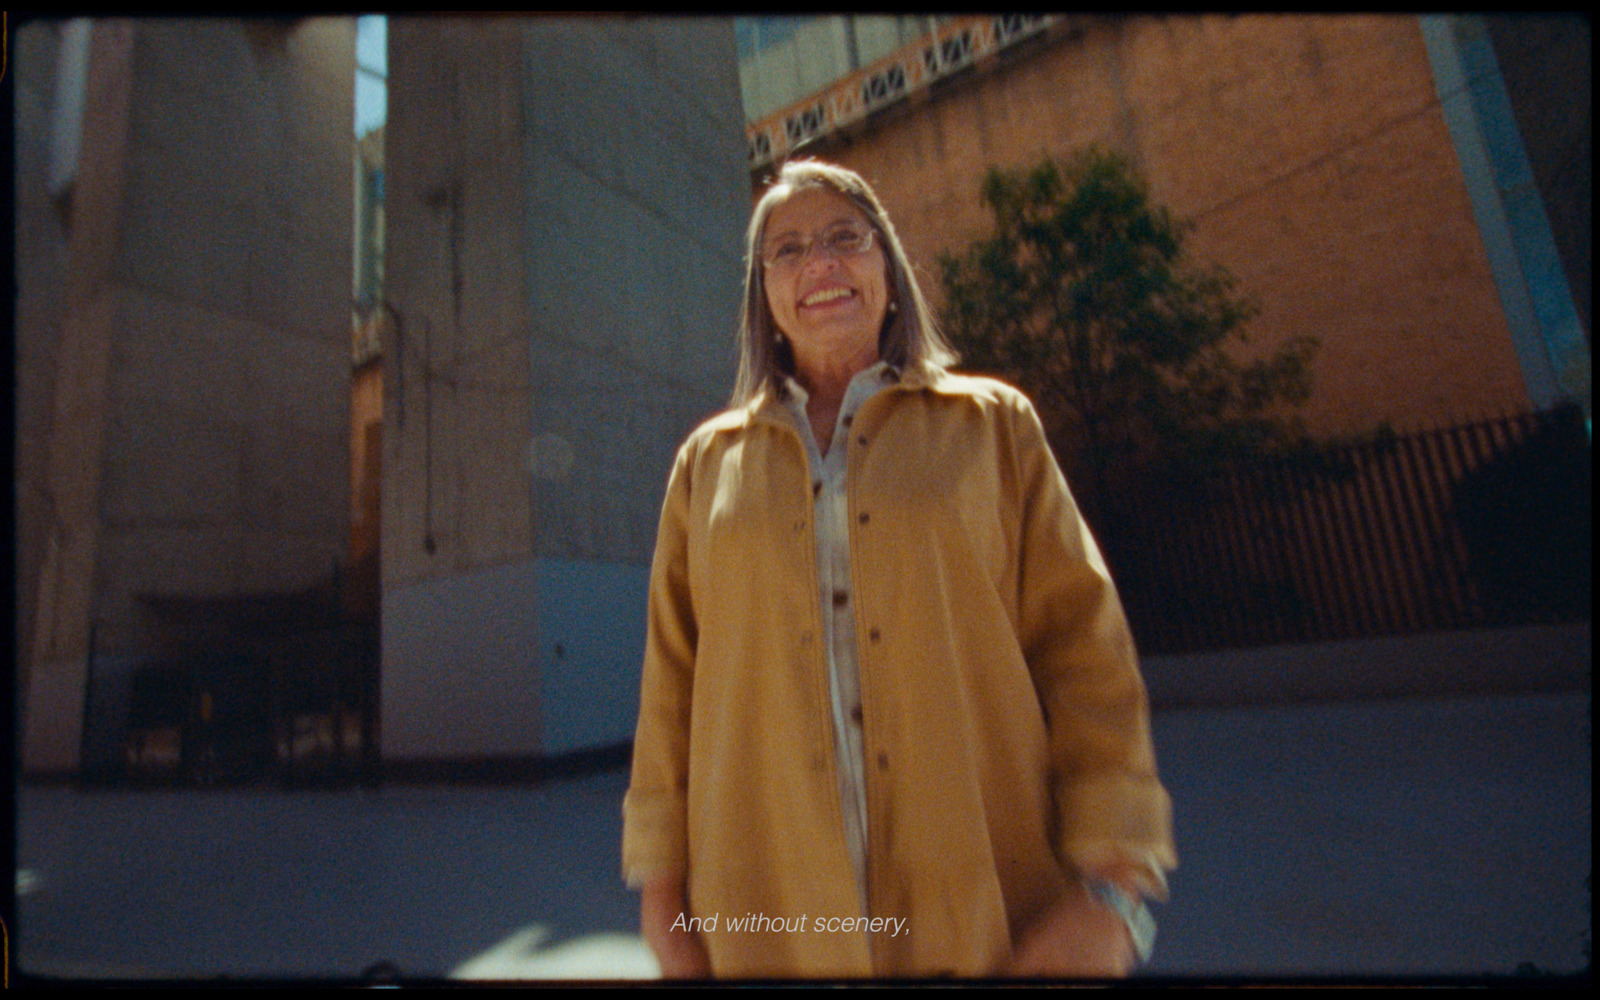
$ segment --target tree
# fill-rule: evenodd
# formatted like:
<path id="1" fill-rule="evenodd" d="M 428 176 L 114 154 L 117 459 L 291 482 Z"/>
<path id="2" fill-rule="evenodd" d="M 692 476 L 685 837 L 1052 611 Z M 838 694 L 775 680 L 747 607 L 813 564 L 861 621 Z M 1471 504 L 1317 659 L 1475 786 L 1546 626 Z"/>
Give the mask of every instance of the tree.
<path id="1" fill-rule="evenodd" d="M 995 222 L 994 235 L 940 259 L 945 297 L 944 328 L 969 368 L 1001 375 L 1033 397 L 1063 466 L 1094 496 L 1103 496 L 1128 475 L 1143 475 L 1153 464 L 1194 469 L 1223 458 L 1283 449 L 1306 440 L 1301 422 L 1285 412 L 1309 398 L 1315 338 L 1297 336 L 1266 355 L 1240 361 L 1228 349 L 1246 344 L 1245 326 L 1258 310 L 1221 266 L 1197 267 L 1184 256 L 1183 240 L 1190 227 L 1150 201 L 1146 185 L 1123 157 L 1090 147 L 1061 166 L 1048 158 L 1030 170 L 988 172 L 980 193 Z"/>

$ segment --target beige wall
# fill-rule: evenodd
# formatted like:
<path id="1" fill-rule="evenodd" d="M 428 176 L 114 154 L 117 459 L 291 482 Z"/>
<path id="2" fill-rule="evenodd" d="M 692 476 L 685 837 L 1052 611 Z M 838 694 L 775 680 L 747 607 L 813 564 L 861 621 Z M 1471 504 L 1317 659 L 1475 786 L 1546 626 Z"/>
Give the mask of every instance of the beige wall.
<path id="1" fill-rule="evenodd" d="M 550 754 L 621 741 L 633 732 L 642 648 L 645 577 L 671 457 L 694 423 L 720 408 L 729 391 L 746 184 L 731 22 L 717 19 L 470 19 L 390 19 L 390 111 L 386 135 L 387 287 L 395 314 L 384 340 L 383 566 L 383 755 L 390 760 Z"/>
<path id="2" fill-rule="evenodd" d="M 95 22 L 84 152 L 67 219 L 42 191 L 57 26 L 34 22 L 19 49 L 19 331 L 25 435 L 18 452 L 20 549 L 28 769 L 60 772 L 76 766 L 91 636 L 100 668 L 120 670 L 160 648 L 163 634 L 143 597 L 216 598 L 307 587 L 371 540 L 354 482 L 367 482 L 366 411 L 381 405 L 384 754 L 403 757 L 554 752 L 621 740 L 632 729 L 643 628 L 643 579 L 671 454 L 694 423 L 720 407 L 729 389 L 746 184 L 731 23 L 716 19 L 392 21 L 388 167 L 390 323 L 383 339 L 382 384 L 350 384 L 352 24 L 349 20 Z"/>
<path id="3" fill-rule="evenodd" d="M 18 300 L 47 301 L 58 293 L 60 326 L 31 313 L 18 326 L 35 386 L 48 377 L 50 393 L 29 395 L 29 427 L 49 426 L 24 488 L 38 491 L 44 516 L 30 513 L 22 525 L 40 556 L 37 586 L 18 594 L 35 609 L 28 638 L 27 766 L 47 771 L 75 764 L 89 642 L 99 656 L 134 657 L 158 652 L 161 636 L 142 597 L 218 597 L 302 588 L 343 560 L 348 540 L 348 429 L 352 23 L 344 19 L 315 19 L 278 24 L 167 20 L 95 22 L 79 175 L 72 190 L 64 272 L 27 271 Z M 18 202 L 34 205 L 39 176 L 19 173 Z M 37 228 L 19 235 L 19 260 L 30 256 L 29 239 L 52 240 Z M 53 33 L 55 25 L 35 22 L 28 31 Z"/>
<path id="4" fill-rule="evenodd" d="M 26 691 L 37 603 L 34 599 L 52 511 L 46 477 L 53 410 L 55 349 L 61 335 L 67 244 L 64 205 L 51 197 L 47 189 L 60 31 L 36 24 L 14 34 L 7 55 L 13 85 L 15 154 L 15 247 L 29 252 L 13 254 L 17 294 L 14 302 L 15 446 L 13 471 L 15 514 L 15 658 L 19 699 Z"/>
<path id="5" fill-rule="evenodd" d="M 1051 43 L 1012 55 L 884 116 L 848 139 L 814 149 L 863 172 L 876 186 L 937 299 L 937 254 L 988 232 L 989 221 L 978 200 L 979 181 L 989 166 L 1018 167 L 1092 143 L 1130 155 L 1150 181 L 1154 198 L 1197 224 L 1189 244 L 1197 259 L 1225 264 L 1263 307 L 1251 337 L 1264 348 L 1295 334 L 1321 338 L 1317 391 L 1305 415 L 1319 433 L 1357 432 L 1385 419 L 1404 429 L 1524 409 L 1529 401 L 1437 96 L 1417 20 L 1411 16 L 1210 16 L 1086 18 Z"/>
<path id="6" fill-rule="evenodd" d="M 520 82 L 515 22 L 391 19 L 390 113 L 386 133 L 387 290 L 399 318 L 385 337 L 384 573 L 386 582 L 401 583 L 527 558 L 531 543 L 528 494 L 521 456 L 527 440 L 528 361 L 521 236 Z"/>

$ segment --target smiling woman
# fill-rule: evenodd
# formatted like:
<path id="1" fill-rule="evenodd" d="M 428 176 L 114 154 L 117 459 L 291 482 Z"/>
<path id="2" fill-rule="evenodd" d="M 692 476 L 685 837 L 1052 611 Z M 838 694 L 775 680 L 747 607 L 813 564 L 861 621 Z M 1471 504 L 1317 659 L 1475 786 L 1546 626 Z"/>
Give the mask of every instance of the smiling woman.
<path id="1" fill-rule="evenodd" d="M 749 230 L 740 373 L 731 410 L 701 426 L 679 451 L 664 503 L 652 573 L 640 716 L 624 816 L 624 874 L 642 893 L 642 930 L 668 976 L 1109 975 L 1124 973 L 1151 933 L 1140 896 L 1161 894 L 1173 858 L 1168 799 L 1156 776 L 1143 686 L 1117 596 L 1025 397 L 997 381 L 957 376 L 887 215 L 862 177 L 810 160 L 787 165 L 756 207 Z"/>

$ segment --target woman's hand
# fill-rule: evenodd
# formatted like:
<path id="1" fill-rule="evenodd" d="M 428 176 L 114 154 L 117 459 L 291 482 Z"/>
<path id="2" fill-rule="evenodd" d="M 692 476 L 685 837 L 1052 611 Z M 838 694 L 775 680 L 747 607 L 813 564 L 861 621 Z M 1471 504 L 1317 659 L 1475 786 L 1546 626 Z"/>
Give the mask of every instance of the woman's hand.
<path id="1" fill-rule="evenodd" d="M 674 929 L 673 924 L 687 922 L 685 889 L 681 876 L 669 876 L 646 885 L 641 891 L 641 934 L 656 956 L 663 978 L 706 979 L 712 975 L 708 953 L 698 933 L 684 928 Z"/>
<path id="2" fill-rule="evenodd" d="M 1086 891 L 1075 888 L 1033 921 L 1020 940 L 1005 974 L 1022 977 L 1072 978 L 1118 978 L 1128 976 L 1135 964 L 1135 950 L 1127 926 L 1115 912 L 1098 902 Z"/>

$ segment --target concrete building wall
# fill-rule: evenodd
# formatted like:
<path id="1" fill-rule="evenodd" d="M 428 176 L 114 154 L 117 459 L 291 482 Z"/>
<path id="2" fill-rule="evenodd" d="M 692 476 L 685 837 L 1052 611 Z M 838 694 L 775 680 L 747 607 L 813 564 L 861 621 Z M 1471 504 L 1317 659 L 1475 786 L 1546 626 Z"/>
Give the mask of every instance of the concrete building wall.
<path id="1" fill-rule="evenodd" d="M 747 181 L 731 23 L 693 20 L 392 20 L 390 26 L 390 108 L 386 154 L 389 295 L 397 315 L 386 340 L 383 512 L 383 754 L 394 759 L 553 754 L 621 740 L 633 732 L 643 637 L 644 587 L 664 482 L 676 446 L 697 421 L 720 407 L 730 388 Z"/>
<path id="2" fill-rule="evenodd" d="M 937 255 L 988 232 L 991 224 L 979 201 L 979 183 L 988 167 L 1026 167 L 1045 152 L 1060 157 L 1091 143 L 1128 154 L 1147 177 L 1155 199 L 1196 224 L 1189 245 L 1197 260 L 1223 263 L 1262 304 L 1251 339 L 1264 348 L 1296 334 L 1320 337 L 1316 393 L 1305 414 L 1317 433 L 1357 432 L 1387 418 L 1403 429 L 1524 408 L 1529 401 L 1437 94 L 1418 21 L 1412 16 L 1183 16 L 1078 19 L 1044 45 L 1027 46 L 874 120 L 856 132 L 807 150 L 858 169 L 874 183 L 937 299 Z"/>
<path id="3" fill-rule="evenodd" d="M 58 60 L 62 57 L 63 25 L 34 23 L 15 33 L 8 56 L 13 83 L 15 228 L 14 377 L 15 430 L 13 464 L 15 516 L 15 655 L 19 718 L 26 690 L 36 602 L 24 597 L 35 594 L 51 512 L 45 480 L 53 403 L 55 346 L 60 339 L 67 247 L 67 204 L 51 196 L 49 182 Z"/>
<path id="4" fill-rule="evenodd" d="M 72 191 L 58 337 L 47 323 L 20 323 L 18 338 L 53 356 L 47 456 L 38 475 L 48 515 L 34 600 L 25 752 L 29 768 L 50 770 L 76 764 L 87 658 L 128 659 L 159 651 L 158 627 L 141 597 L 227 597 L 303 587 L 333 571 L 348 546 L 348 429 L 352 26 L 346 19 L 289 22 L 99 21 L 93 27 L 80 159 Z M 53 276 L 40 272 L 27 296 L 48 296 Z"/>
<path id="5" fill-rule="evenodd" d="M 383 650 L 383 744 L 385 756 L 504 754 L 535 743 L 538 719 L 536 675 L 523 667 L 534 641 L 531 589 L 521 569 L 532 555 L 532 528 L 525 465 L 528 399 L 527 302 L 523 290 L 520 52 L 514 20 L 390 20 L 389 115 L 386 131 L 386 283 L 396 319 L 386 331 L 382 502 Z"/>

